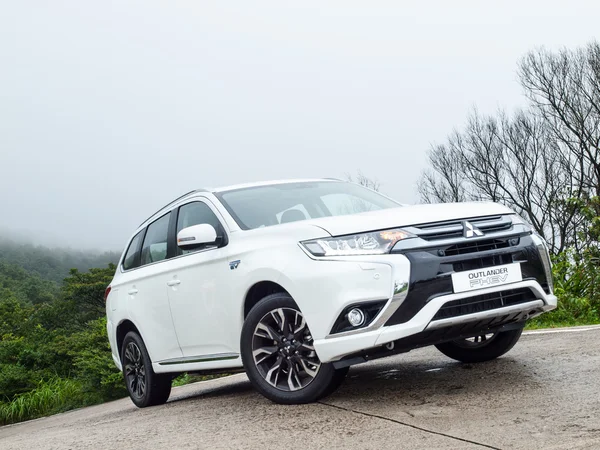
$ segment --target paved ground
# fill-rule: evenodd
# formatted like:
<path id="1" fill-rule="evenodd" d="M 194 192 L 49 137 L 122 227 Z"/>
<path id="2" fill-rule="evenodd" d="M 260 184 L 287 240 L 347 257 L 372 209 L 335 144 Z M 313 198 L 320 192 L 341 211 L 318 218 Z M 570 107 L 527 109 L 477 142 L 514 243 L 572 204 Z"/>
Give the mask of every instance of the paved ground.
<path id="1" fill-rule="evenodd" d="M 358 366 L 351 370 L 347 381 L 337 393 L 320 403 L 301 406 L 279 406 L 271 403 L 254 392 L 243 374 L 175 389 L 167 405 L 139 410 L 127 399 L 16 425 L 0 428 L 0 449 L 75 449 L 222 448 L 431 449 L 600 449 L 600 328 L 526 334 L 508 355 L 495 361 L 478 365 L 465 365 L 452 362 L 431 348 Z"/>

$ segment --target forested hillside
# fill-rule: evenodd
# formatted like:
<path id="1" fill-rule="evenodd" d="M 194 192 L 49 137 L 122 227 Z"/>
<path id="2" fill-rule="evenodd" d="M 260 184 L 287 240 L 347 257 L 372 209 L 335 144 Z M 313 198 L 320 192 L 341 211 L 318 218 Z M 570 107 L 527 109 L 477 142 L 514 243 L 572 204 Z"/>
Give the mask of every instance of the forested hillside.
<path id="1" fill-rule="evenodd" d="M 105 326 L 103 293 L 113 276 L 118 255 L 111 253 L 97 254 L 47 248 L 2 241 L 0 245 L 0 424 L 18 421 L 89 404 L 93 404 L 123 396 L 125 391 L 121 375 L 115 368 L 110 355 Z"/>

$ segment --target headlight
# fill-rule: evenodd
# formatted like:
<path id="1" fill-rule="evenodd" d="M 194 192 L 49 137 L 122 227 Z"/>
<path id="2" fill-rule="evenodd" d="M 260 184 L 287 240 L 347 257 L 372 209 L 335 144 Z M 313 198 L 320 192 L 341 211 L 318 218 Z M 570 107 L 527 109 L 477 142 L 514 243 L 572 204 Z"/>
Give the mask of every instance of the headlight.
<path id="1" fill-rule="evenodd" d="M 402 229 L 393 229 L 381 231 L 328 238 L 306 241 L 301 243 L 309 252 L 315 256 L 339 256 L 362 255 L 372 255 L 388 253 L 397 242 L 404 239 L 416 237 L 412 234 Z"/>

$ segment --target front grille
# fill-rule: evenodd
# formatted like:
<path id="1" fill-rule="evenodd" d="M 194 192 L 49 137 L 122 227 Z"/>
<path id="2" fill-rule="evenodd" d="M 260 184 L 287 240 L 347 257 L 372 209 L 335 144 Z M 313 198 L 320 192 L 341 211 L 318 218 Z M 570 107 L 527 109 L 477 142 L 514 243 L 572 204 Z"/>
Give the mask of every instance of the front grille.
<path id="1" fill-rule="evenodd" d="M 489 250 L 481 249 L 472 253 L 467 250 L 474 243 L 464 240 L 458 244 L 431 246 L 423 248 L 408 249 L 397 253 L 402 253 L 409 259 L 411 266 L 408 294 L 404 301 L 388 320 L 385 325 L 390 326 L 408 322 L 430 301 L 438 297 L 454 293 L 452 278 L 453 273 L 487 268 L 514 263 L 520 263 L 523 280 L 536 280 L 543 286 L 547 285 L 545 273 L 538 249 L 530 236 L 521 234 L 520 236 L 510 236 L 505 238 L 485 239 L 478 241 L 485 244 L 499 248 Z M 447 255 L 448 249 L 452 252 L 468 252 L 463 254 Z"/>
<path id="2" fill-rule="evenodd" d="M 455 317 L 486 311 L 536 300 L 536 297 L 530 289 L 515 289 L 505 291 L 471 297 L 448 302 L 441 307 L 432 320 L 437 320 Z"/>
<path id="3" fill-rule="evenodd" d="M 459 244 L 453 245 L 444 250 L 442 250 L 443 256 L 452 256 L 499 249 L 508 247 L 512 245 L 508 239 L 494 239 L 490 240 L 467 242 Z"/>
<path id="4" fill-rule="evenodd" d="M 411 232 L 414 231 L 417 236 L 427 241 L 432 241 L 444 239 L 460 238 L 463 237 L 464 229 L 462 220 L 456 220 L 452 221 L 441 222 L 419 225 L 411 227 Z M 507 216 L 486 216 L 488 217 L 471 218 L 467 221 L 486 234 L 496 232 L 507 230 L 512 227 L 512 220 Z"/>
<path id="5" fill-rule="evenodd" d="M 454 272 L 460 272 L 487 268 L 499 265 L 509 264 L 514 262 L 512 254 L 494 254 L 496 255 L 482 256 L 455 262 L 452 265 Z"/>

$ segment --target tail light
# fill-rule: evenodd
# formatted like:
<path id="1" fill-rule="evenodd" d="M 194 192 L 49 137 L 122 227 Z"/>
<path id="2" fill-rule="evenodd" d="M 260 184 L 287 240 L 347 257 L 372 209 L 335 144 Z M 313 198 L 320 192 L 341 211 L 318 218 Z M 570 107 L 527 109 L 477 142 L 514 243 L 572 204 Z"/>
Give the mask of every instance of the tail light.
<path id="1" fill-rule="evenodd" d="M 104 296 L 104 300 L 106 304 L 106 302 L 108 297 L 111 291 L 111 286 L 108 286 L 105 291 Z"/>

